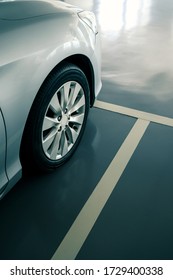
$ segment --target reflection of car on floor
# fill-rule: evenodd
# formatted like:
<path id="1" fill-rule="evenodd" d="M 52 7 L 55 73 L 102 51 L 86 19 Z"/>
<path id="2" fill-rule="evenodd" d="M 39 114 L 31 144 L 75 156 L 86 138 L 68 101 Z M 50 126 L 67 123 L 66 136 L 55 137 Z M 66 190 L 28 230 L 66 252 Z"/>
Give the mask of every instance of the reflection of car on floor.
<path id="1" fill-rule="evenodd" d="M 44 170 L 51 170 L 66 162 L 73 153 L 78 145 L 84 130 L 89 109 L 93 104 L 95 97 L 101 88 L 100 73 L 100 48 L 96 22 L 93 13 L 85 11 L 59 1 L 14 1 L 0 1 L 0 34 L 1 38 L 0 69 L 0 182 L 0 198 L 20 179 L 22 168 L 30 168 Z"/>

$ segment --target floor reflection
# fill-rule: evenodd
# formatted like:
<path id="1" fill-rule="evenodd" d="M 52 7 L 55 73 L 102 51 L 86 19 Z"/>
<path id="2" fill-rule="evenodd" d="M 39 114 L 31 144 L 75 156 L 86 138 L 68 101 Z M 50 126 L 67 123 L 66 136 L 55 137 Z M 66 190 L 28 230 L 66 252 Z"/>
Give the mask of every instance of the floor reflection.
<path id="1" fill-rule="evenodd" d="M 157 105 L 157 102 L 164 101 L 163 106 L 159 106 L 160 110 L 156 113 L 164 114 L 165 102 L 170 102 L 173 107 L 173 96 L 172 92 L 173 84 L 173 58 L 172 54 L 173 44 L 173 4 L 172 0 L 163 1 L 159 0 L 99 0 L 87 1 L 87 4 L 79 0 L 66 0 L 66 2 L 80 6 L 85 9 L 93 10 L 96 15 L 101 36 L 102 50 L 102 74 L 103 82 L 108 81 L 125 91 L 128 91 L 129 100 L 132 93 L 140 97 L 137 107 L 137 109 L 149 111 L 145 105 L 146 93 L 152 97 L 153 102 L 150 107 Z M 122 93 L 114 91 L 111 101 L 116 97 Z M 128 105 L 126 101 L 122 99 L 121 105 Z M 136 102 L 133 104 L 129 104 L 129 106 L 136 108 Z M 168 114 L 173 117 L 172 109 Z"/>

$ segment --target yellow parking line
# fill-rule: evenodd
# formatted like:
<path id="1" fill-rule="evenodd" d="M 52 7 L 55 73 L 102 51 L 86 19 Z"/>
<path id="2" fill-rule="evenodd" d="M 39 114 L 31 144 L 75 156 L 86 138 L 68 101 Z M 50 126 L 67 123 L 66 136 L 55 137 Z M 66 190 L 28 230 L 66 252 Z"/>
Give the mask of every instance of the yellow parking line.
<path id="1" fill-rule="evenodd" d="M 141 111 L 125 107 L 109 103 L 97 100 L 96 99 L 94 106 L 94 107 L 110 111 L 133 117 L 149 121 L 156 123 L 173 127 L 173 119 L 171 118 L 166 117 Z"/>
<path id="2" fill-rule="evenodd" d="M 147 128 L 149 124 L 149 121 L 143 120 L 137 120 L 117 153 L 106 171 L 91 195 L 80 212 L 76 219 L 69 230 L 54 254 L 51 260 L 70 260 L 75 259 L 78 253 L 94 225 L 102 210 L 110 196 L 115 187 L 134 152 L 137 147 Z"/>

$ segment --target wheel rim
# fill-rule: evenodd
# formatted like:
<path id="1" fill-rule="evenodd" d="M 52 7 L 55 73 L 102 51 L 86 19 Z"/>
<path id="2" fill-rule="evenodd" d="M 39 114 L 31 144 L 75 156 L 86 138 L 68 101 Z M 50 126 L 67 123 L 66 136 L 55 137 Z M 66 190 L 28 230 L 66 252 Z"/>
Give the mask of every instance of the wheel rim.
<path id="1" fill-rule="evenodd" d="M 72 148 L 76 142 L 78 138 L 84 121 L 85 113 L 85 97 L 84 92 L 81 85 L 77 82 L 73 81 L 69 81 L 62 85 L 54 94 L 47 108 L 44 118 L 42 128 L 42 144 L 43 150 L 45 154 L 49 159 L 54 160 L 58 160 L 63 158 Z"/>

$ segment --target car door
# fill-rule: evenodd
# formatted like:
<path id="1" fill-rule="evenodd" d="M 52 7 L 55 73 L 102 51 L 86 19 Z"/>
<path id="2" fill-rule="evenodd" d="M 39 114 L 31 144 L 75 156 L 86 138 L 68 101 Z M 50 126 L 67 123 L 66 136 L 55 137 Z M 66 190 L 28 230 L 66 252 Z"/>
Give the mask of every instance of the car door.
<path id="1" fill-rule="evenodd" d="M 6 148 L 6 141 L 5 126 L 1 110 L 0 108 L 0 194 L 1 194 L 6 185 L 8 181 L 5 170 L 5 164 Z"/>

